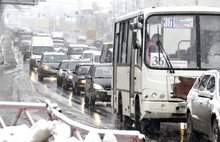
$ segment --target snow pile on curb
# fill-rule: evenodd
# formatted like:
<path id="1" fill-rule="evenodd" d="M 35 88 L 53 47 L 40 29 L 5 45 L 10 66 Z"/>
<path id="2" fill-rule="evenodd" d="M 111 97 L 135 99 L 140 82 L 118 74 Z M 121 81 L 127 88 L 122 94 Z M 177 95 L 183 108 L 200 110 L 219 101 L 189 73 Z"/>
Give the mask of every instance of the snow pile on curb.
<path id="1" fill-rule="evenodd" d="M 66 142 L 79 142 L 78 138 L 72 137 L 70 136 L 71 132 L 70 126 L 69 126 L 64 123 L 63 122 L 54 120 L 54 121 L 39 120 L 39 121 L 34 124 L 31 128 L 27 128 L 29 127 L 25 125 L 14 126 L 10 126 L 2 129 L 0 129 L 0 142 L 47 142 L 50 137 L 52 136 L 54 140 L 49 142 L 61 142 L 59 141 Z M 85 142 L 117 142 L 117 140 L 113 133 L 106 133 L 102 141 L 99 135 L 95 132 L 90 132 L 86 137 L 84 141 Z"/>

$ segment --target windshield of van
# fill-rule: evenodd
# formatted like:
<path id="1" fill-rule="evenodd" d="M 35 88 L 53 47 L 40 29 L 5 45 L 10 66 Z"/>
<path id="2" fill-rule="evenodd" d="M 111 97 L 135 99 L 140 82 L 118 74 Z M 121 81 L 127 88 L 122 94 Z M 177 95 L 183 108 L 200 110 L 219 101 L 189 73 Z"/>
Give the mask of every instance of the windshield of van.
<path id="1" fill-rule="evenodd" d="M 63 60 L 67 60 L 67 56 L 65 55 L 44 55 L 43 60 L 43 62 L 48 63 L 59 63 Z"/>
<path id="2" fill-rule="evenodd" d="M 54 48 L 53 47 L 41 46 L 34 46 L 33 49 L 33 54 L 37 55 L 41 55 L 45 52 L 47 51 L 48 52 L 53 52 L 54 50 Z"/>

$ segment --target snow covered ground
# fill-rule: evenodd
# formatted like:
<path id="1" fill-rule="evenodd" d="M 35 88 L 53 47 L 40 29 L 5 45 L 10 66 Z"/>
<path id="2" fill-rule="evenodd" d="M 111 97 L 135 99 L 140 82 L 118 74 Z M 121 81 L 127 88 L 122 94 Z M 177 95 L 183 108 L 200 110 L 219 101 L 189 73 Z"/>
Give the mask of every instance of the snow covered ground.
<path id="1" fill-rule="evenodd" d="M 71 131 L 69 126 L 64 123 L 60 121 L 55 120 L 53 121 L 39 120 L 41 121 L 36 122 L 33 126 L 29 128 L 27 125 L 11 126 L 0 129 L 0 142 L 62 142 L 81 142 L 75 137 L 71 137 L 70 135 Z M 84 142 L 117 142 L 117 140 L 113 133 L 107 133 L 104 137 L 102 141 L 100 137 L 96 132 L 93 131 L 88 134 L 83 141 Z M 48 140 L 51 139 L 53 140 Z"/>

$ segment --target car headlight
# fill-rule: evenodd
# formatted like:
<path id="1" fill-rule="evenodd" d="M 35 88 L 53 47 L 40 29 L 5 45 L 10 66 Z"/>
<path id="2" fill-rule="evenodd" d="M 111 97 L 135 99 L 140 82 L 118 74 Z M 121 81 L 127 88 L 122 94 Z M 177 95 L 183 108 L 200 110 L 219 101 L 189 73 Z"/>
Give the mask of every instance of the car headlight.
<path id="1" fill-rule="evenodd" d="M 44 67 L 45 70 L 48 70 L 49 68 L 46 64 Z"/>
<path id="2" fill-rule="evenodd" d="M 83 79 L 79 81 L 80 83 L 85 84 L 87 82 L 85 81 L 87 80 Z"/>
<path id="3" fill-rule="evenodd" d="M 73 76 L 72 75 L 68 75 L 68 79 L 72 80 L 73 78 Z"/>
<path id="4" fill-rule="evenodd" d="M 103 90 L 103 87 L 101 85 L 97 84 L 94 83 L 93 86 L 93 88 L 99 90 Z"/>
<path id="5" fill-rule="evenodd" d="M 33 55 L 32 54 L 31 59 L 35 59 L 35 56 Z"/>

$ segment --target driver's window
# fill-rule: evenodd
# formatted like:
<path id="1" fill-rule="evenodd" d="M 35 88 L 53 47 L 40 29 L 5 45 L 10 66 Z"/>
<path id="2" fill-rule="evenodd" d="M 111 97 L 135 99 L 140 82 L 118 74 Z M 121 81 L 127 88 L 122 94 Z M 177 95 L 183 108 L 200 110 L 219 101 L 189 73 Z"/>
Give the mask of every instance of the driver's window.
<path id="1" fill-rule="evenodd" d="M 214 92 L 215 88 L 215 78 L 216 77 L 212 76 L 209 81 L 207 86 L 207 90 L 211 92 L 212 94 Z"/>
<path id="2" fill-rule="evenodd" d="M 210 75 L 205 75 L 202 79 L 200 84 L 198 88 L 199 91 L 204 91 L 204 90 L 206 87 L 210 77 Z"/>

